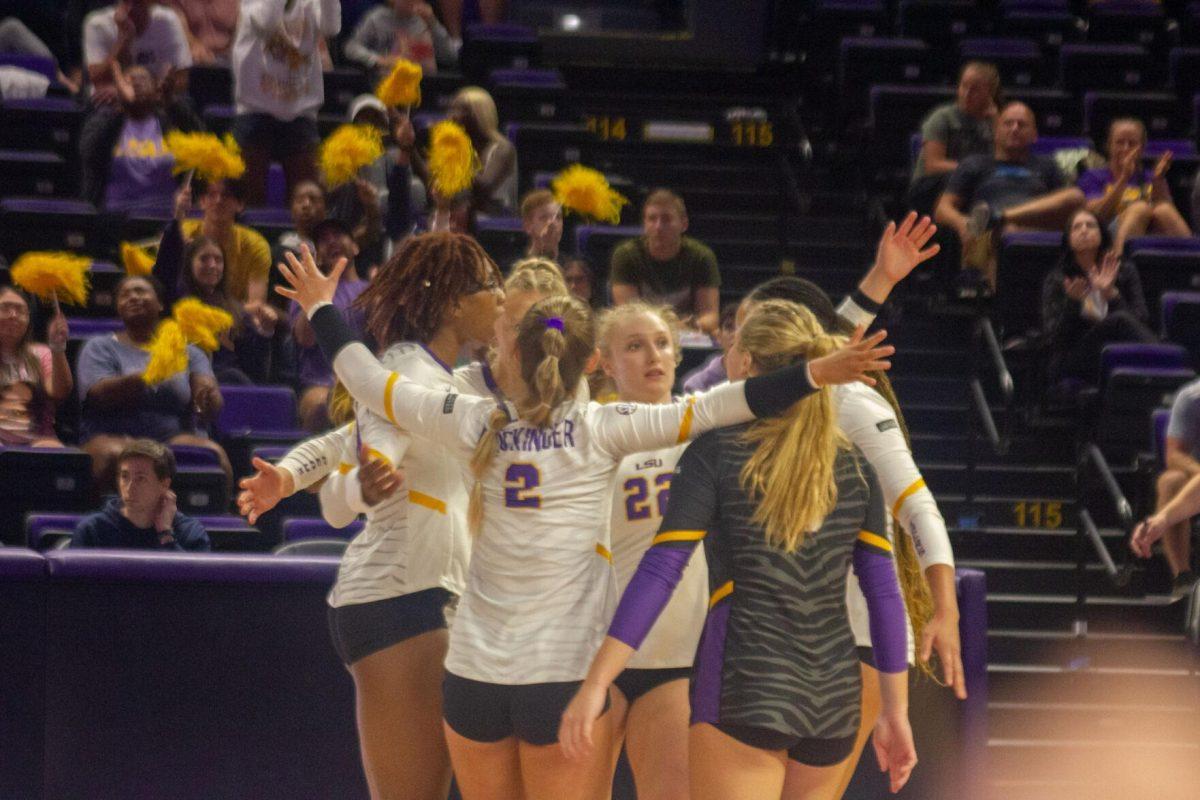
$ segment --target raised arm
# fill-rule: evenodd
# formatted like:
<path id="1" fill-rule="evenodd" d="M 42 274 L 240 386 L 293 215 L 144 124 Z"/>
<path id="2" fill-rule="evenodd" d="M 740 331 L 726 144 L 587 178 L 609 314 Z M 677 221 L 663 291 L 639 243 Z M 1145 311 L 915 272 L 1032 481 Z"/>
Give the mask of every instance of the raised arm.
<path id="1" fill-rule="evenodd" d="M 926 246 L 938 229 L 927 216 L 919 217 L 915 212 L 910 212 L 900 224 L 889 222 L 880 239 L 874 261 L 854 292 L 845 298 L 838 308 L 839 315 L 854 325 L 870 325 L 893 289 L 919 265 L 936 255 L 940 250 L 940 244 Z"/>
<path id="2" fill-rule="evenodd" d="M 714 520 L 717 504 L 717 485 L 711 465 L 715 443 L 710 438 L 693 443 L 683 452 L 672 478 L 672 499 L 657 535 L 643 557 L 623 595 L 608 632 L 577 694 L 563 714 L 558 739 L 567 757 L 583 759 L 592 749 L 592 727 L 602 711 L 609 687 L 644 640 L 670 599 L 696 546 L 704 539 Z"/>

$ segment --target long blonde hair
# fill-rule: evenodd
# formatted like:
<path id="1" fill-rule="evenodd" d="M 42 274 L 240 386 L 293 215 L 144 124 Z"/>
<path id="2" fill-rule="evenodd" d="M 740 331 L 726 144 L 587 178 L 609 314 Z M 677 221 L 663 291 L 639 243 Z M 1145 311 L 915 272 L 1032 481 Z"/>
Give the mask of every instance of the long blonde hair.
<path id="1" fill-rule="evenodd" d="M 502 138 L 499 128 L 499 116 L 495 102 L 491 95 L 483 88 L 476 86 L 462 87 L 454 96 L 452 102 L 462 102 L 468 109 L 479 132 L 491 139 Z"/>
<path id="2" fill-rule="evenodd" d="M 521 321 L 517 336 L 517 348 L 521 361 L 521 373 L 527 392 L 517 406 L 518 418 L 536 428 L 546 427 L 551 421 L 555 410 L 565 401 L 574 395 L 587 363 L 594 350 L 595 330 L 590 308 L 571 296 L 560 295 L 548 297 L 534 304 Z M 483 519 L 483 477 L 498 451 L 498 434 L 511 420 L 504 406 L 498 406 L 489 416 L 486 429 L 477 444 L 469 464 L 474 480 L 469 499 L 468 520 L 472 533 L 478 533 Z"/>
<path id="3" fill-rule="evenodd" d="M 680 319 L 671 306 L 651 304 L 642 300 L 636 300 L 606 309 L 598 314 L 596 338 L 597 344 L 604 356 L 610 356 L 612 351 L 610 339 L 615 328 L 623 321 L 633 316 L 644 314 L 658 317 L 668 329 L 672 340 L 676 367 L 682 362 L 682 350 L 680 336 Z"/>
<path id="4" fill-rule="evenodd" d="M 751 521 L 763 526 L 768 543 L 791 554 L 803 544 L 809 531 L 815 531 L 838 502 L 833 466 L 839 450 L 849 449 L 850 443 L 836 426 L 831 391 L 824 388 L 792 405 L 783 415 L 756 421 L 744 435 L 745 441 L 758 445 L 740 472 L 741 485 L 758 503 Z M 841 342 L 826 332 L 809 309 L 786 301 L 770 300 L 758 304 L 739 332 L 739 342 L 759 371 L 769 372 L 791 364 L 799 358 L 814 359 L 835 351 Z"/>

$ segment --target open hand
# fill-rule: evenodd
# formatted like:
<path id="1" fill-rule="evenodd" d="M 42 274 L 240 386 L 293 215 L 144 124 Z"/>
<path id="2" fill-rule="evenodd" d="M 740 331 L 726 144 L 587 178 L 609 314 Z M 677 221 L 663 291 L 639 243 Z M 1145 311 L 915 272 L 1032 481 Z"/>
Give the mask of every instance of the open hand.
<path id="1" fill-rule="evenodd" d="M 881 771 L 889 773 L 891 793 L 896 793 L 904 786 L 917 762 L 917 758 L 910 725 L 905 714 L 889 719 L 887 714 L 880 716 L 873 733 L 874 748 Z"/>
<path id="2" fill-rule="evenodd" d="M 935 614 L 924 627 L 920 644 L 919 658 L 922 663 L 927 663 L 935 649 L 942 666 L 944 684 L 952 688 L 958 700 L 966 700 L 967 693 L 961 655 L 961 646 L 957 615 L 943 614 Z"/>
<path id="3" fill-rule="evenodd" d="M 1085 278 L 1077 276 L 1064 279 L 1063 283 L 1064 291 L 1068 297 L 1077 302 L 1081 302 L 1086 297 L 1089 287 L 1089 281 Z"/>
<path id="4" fill-rule="evenodd" d="M 372 507 L 394 495 L 403 483 L 403 474 L 384 458 L 371 456 L 367 446 L 361 445 L 359 455 L 360 465 L 358 475 L 362 499 L 367 505 Z"/>
<path id="5" fill-rule="evenodd" d="M 311 252 L 306 244 L 302 244 L 299 259 L 292 251 L 285 254 L 286 263 L 279 263 L 278 270 L 290 286 L 279 285 L 274 288 L 279 294 L 296 302 L 307 313 L 320 302 L 332 302 L 342 274 L 348 262 L 344 257 L 338 259 L 328 275 L 324 275 L 317 266 Z"/>
<path id="6" fill-rule="evenodd" d="M 940 244 L 925 247 L 938 229 L 927 215 L 919 218 L 915 212 L 910 212 L 898 227 L 895 222 L 889 222 L 879 242 L 872 271 L 879 271 L 893 285 L 897 284 L 909 275 L 915 267 L 931 258 L 939 252 Z"/>
<path id="7" fill-rule="evenodd" d="M 595 722 L 602 715 L 607 697 L 608 688 L 585 680 L 564 712 L 560 722 L 558 741 L 568 759 L 580 762 L 589 756 L 594 746 L 592 733 Z"/>
<path id="8" fill-rule="evenodd" d="M 1130 541 L 1130 549 L 1141 558 L 1150 558 L 1153 544 L 1163 537 L 1169 527 L 1161 514 L 1155 514 L 1142 521 L 1135 529 Z"/>
<path id="9" fill-rule="evenodd" d="M 294 493 L 295 487 L 291 474 L 258 457 L 253 457 L 252 464 L 256 470 L 255 476 L 240 479 L 239 484 L 240 491 L 237 498 L 239 513 L 246 517 L 251 526 L 256 523 L 259 517 L 272 509 L 283 499 Z"/>
<path id="10" fill-rule="evenodd" d="M 1103 258 L 1099 269 L 1091 275 L 1090 282 L 1092 287 L 1099 291 L 1107 298 L 1114 285 L 1120 266 L 1120 260 L 1115 252 L 1109 252 Z"/>
<path id="11" fill-rule="evenodd" d="M 865 327 L 860 325 L 846 344 L 831 354 L 809 361 L 809 367 L 812 378 L 817 387 L 860 381 L 872 386 L 876 383 L 866 372 L 889 370 L 891 365 L 886 359 L 895 352 L 895 348 L 889 345 L 879 346 L 888 334 L 881 330 L 864 339 Z"/>
<path id="12" fill-rule="evenodd" d="M 69 329 L 66 317 L 62 314 L 61 309 L 57 309 L 56 313 L 51 319 L 47 328 L 47 343 L 52 351 L 64 351 L 67 345 L 69 334 Z"/>
<path id="13" fill-rule="evenodd" d="M 1153 173 L 1153 180 L 1159 180 L 1165 178 L 1173 159 L 1173 154 L 1171 150 L 1164 151 L 1156 163 Z"/>

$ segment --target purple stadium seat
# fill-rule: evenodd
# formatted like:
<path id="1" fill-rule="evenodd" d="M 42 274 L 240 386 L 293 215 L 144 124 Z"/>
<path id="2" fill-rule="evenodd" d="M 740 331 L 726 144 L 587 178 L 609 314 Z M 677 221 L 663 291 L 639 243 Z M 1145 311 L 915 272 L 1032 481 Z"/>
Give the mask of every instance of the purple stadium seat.
<path id="1" fill-rule="evenodd" d="M 1030 149 L 1033 153 L 1041 155 L 1050 155 L 1059 150 L 1070 150 L 1091 147 L 1091 141 L 1085 137 L 1065 136 L 1040 136 Z"/>
<path id="2" fill-rule="evenodd" d="M 1152 49 L 1159 47 L 1165 43 L 1167 24 L 1166 14 L 1159 4 L 1135 0 L 1104 0 L 1090 5 L 1089 10 L 1088 39 L 1094 42 L 1115 42 L 1136 44 Z"/>
<path id="3" fill-rule="evenodd" d="M 968 697 L 961 705 L 961 723 L 958 731 L 963 741 L 960 786 L 982 786 L 985 780 L 987 756 L 988 722 L 987 632 L 988 628 L 986 573 L 970 569 L 956 569 L 956 585 L 960 617 L 959 624 L 963 667 Z"/>
<path id="4" fill-rule="evenodd" d="M 0 150 L 0 174 L 6 176 L 1 190 L 5 196 L 28 195 L 51 197 L 69 195 L 73 190 L 67 175 L 66 163 L 62 157 L 55 153 L 38 150 Z"/>
<path id="5" fill-rule="evenodd" d="M 260 446 L 253 449 L 253 456 L 273 463 L 284 457 L 290 449 L 288 446 Z"/>
<path id="6" fill-rule="evenodd" d="M 123 328 L 123 324 L 119 318 L 76 318 L 68 317 L 68 328 L 72 337 L 84 339 L 117 332 Z"/>
<path id="7" fill-rule="evenodd" d="M 269 167 L 267 176 L 266 197 L 266 203 L 269 208 L 288 209 L 289 205 L 287 195 L 286 176 L 281 165 L 276 162 L 272 162 Z"/>
<path id="8" fill-rule="evenodd" d="M 607 278 L 610 257 L 613 250 L 618 244 L 626 239 L 642 235 L 642 228 L 633 226 L 622 227 L 602 225 L 579 225 L 576 230 L 576 252 L 591 265 L 599 280 Z"/>
<path id="9" fill-rule="evenodd" d="M 219 466 L 219 460 L 216 453 L 212 450 L 204 447 L 184 445 L 171 445 L 170 447 L 175 457 L 177 468 L 192 467 L 210 467 Z"/>
<path id="10" fill-rule="evenodd" d="M 885 36 L 889 33 L 890 21 L 886 4 L 878 0 L 824 0 L 815 3 L 809 23 L 803 26 L 801 31 L 811 63 L 830 64 L 837 58 L 838 43 L 844 38 Z"/>
<path id="11" fill-rule="evenodd" d="M 975 35 L 986 29 L 990 21 L 986 12 L 976 3 L 969 0 L 901 0 L 898 13 L 899 35 L 924 41 L 930 46 L 932 59 L 949 73 L 956 65 L 957 42 L 962 38 Z"/>
<path id="12" fill-rule="evenodd" d="M 1166 291 L 1181 291 L 1200 290 L 1200 252 L 1190 251 L 1182 249 L 1152 248 L 1140 248 L 1134 252 L 1129 245 L 1138 240 L 1132 240 L 1127 245 L 1126 253 L 1132 252 L 1132 260 L 1139 272 L 1145 296 L 1149 298 L 1159 297 Z M 1184 243 L 1189 240 L 1177 240 Z"/>
<path id="13" fill-rule="evenodd" d="M 1107 345 L 1101 353 L 1104 377 L 1101 389 L 1101 411 L 1097 434 L 1103 448 L 1111 450 L 1115 448 L 1119 457 L 1135 454 L 1143 449 L 1152 431 L 1152 411 L 1164 404 L 1173 393 L 1196 376 L 1195 371 L 1188 365 L 1186 350 L 1176 345 Z"/>
<path id="14" fill-rule="evenodd" d="M 1170 416 L 1170 409 L 1160 408 L 1154 411 L 1152 415 L 1152 434 L 1151 447 L 1155 457 L 1156 463 L 1159 469 L 1165 468 L 1165 451 L 1166 437 Z"/>
<path id="15" fill-rule="evenodd" d="M 56 81 L 56 65 L 53 58 L 24 53 L 0 53 L 0 66 L 12 66 L 41 74 L 53 83 Z"/>
<path id="16" fill-rule="evenodd" d="M 6 198 L 0 201 L 0 240 L 3 244 L 4 255 L 11 261 L 22 252 L 35 249 L 68 250 L 95 252 L 100 248 L 102 237 L 99 229 L 97 211 L 90 203 L 82 201 L 23 198 Z"/>
<path id="17" fill-rule="evenodd" d="M 225 386 L 221 389 L 225 404 L 215 426 L 223 437 L 248 436 L 267 436 L 276 440 L 284 439 L 297 440 L 304 437 L 304 432 L 296 429 L 296 402 L 295 395 L 291 388 L 283 386 Z"/>
<path id="18" fill-rule="evenodd" d="M 65 531 L 69 535 L 85 514 L 47 513 L 34 512 L 27 515 L 25 521 L 25 533 L 26 545 L 33 550 L 40 551 L 47 549 L 52 546 L 62 537 L 58 535 Z"/>
<path id="19" fill-rule="evenodd" d="M 908 38 L 846 38 L 841 41 L 838 64 L 838 84 L 842 116 L 852 118 L 865 113 L 871 85 L 879 84 L 916 84 L 929 83 L 935 78 L 930 73 L 931 49 L 924 41 Z"/>
<path id="20" fill-rule="evenodd" d="M 1175 94 L 1159 92 L 1088 92 L 1084 93 L 1083 100 L 1085 131 L 1099 142 L 1105 139 L 1109 122 L 1118 117 L 1134 117 L 1143 121 L 1151 138 L 1166 138 L 1188 134 L 1189 124 L 1181 110 Z"/>
<path id="21" fill-rule="evenodd" d="M 498 68 L 492 70 L 488 77 L 489 83 L 495 87 L 506 87 L 513 86 L 525 88 L 535 88 L 565 90 L 566 84 L 561 73 L 556 69 L 536 69 Z"/>
<path id="22" fill-rule="evenodd" d="M 1148 250 L 1167 251 L 1191 254 L 1200 254 L 1200 238 L 1192 237 L 1143 236 L 1129 239 L 1126 244 L 1126 254 L 1134 254 Z"/>
<path id="23" fill-rule="evenodd" d="M 1037 120 L 1039 133 L 1043 135 L 1073 135 L 1078 133 L 1082 124 L 1081 105 L 1073 94 L 1057 89 L 1022 89 L 1013 93 L 1014 98 L 1023 101 L 1033 109 Z"/>
<path id="24" fill-rule="evenodd" d="M 21 544 L 24 516 L 28 511 L 52 509 L 64 512 L 75 512 L 91 509 L 91 458 L 85 453 L 72 447 L 60 448 L 0 447 L 0 485 L 4 486 L 4 502 L 0 504 L 0 543 Z"/>
<path id="25" fill-rule="evenodd" d="M 1153 63 L 1146 49 L 1140 45 L 1126 44 L 1064 44 L 1060 51 L 1060 77 L 1063 87 L 1070 91 L 1105 90 L 1122 90 L 1137 91 L 1151 88 L 1156 77 Z"/>
<path id="26" fill-rule="evenodd" d="M 1169 54 L 1169 74 L 1172 87 L 1179 97 L 1188 97 L 1200 90 L 1200 47 L 1172 48 Z"/>
<path id="27" fill-rule="evenodd" d="M 460 52 L 460 67 L 465 75 L 475 80 L 481 80 L 490 70 L 499 67 L 527 68 L 537 63 L 541 52 L 541 44 L 535 31 L 525 26 L 513 24 L 472 24 L 467 26 L 463 38 L 463 46 Z"/>
<path id="28" fill-rule="evenodd" d="M 321 111 L 336 115 L 342 123 L 348 108 L 357 96 L 372 91 L 373 87 L 364 71 L 356 65 L 352 67 L 337 67 L 322 74 L 325 87 L 325 101 Z"/>
<path id="29" fill-rule="evenodd" d="M 520 217 L 498 217 L 477 220 L 475 237 L 493 260 L 504 268 L 510 263 L 522 257 L 527 243 L 527 237 L 523 230 Z"/>
<path id="30" fill-rule="evenodd" d="M 1101 354 L 1101 372 L 1107 375 L 1120 368 L 1171 369 L 1186 367 L 1188 363 L 1188 354 L 1182 346 L 1171 344 L 1109 344 L 1104 347 Z"/>
<path id="31" fill-rule="evenodd" d="M 1043 278 L 1056 264 L 1060 253 L 1061 234 L 1050 232 L 1005 233 L 997 254 L 997 292 L 994 313 L 1003 337 L 1008 338 L 1026 335 L 1029 331 L 1040 327 L 1040 295 Z"/>
<path id="32" fill-rule="evenodd" d="M 254 228 L 270 242 L 274 242 L 280 235 L 288 231 L 293 230 L 294 226 L 289 208 L 283 207 L 258 207 L 246 209 L 240 216 L 239 220 L 242 224 Z"/>
<path id="33" fill-rule="evenodd" d="M 869 124 L 871 128 L 872 158 L 876 166 L 898 166 L 910 163 L 910 143 L 906 136 L 915 131 L 919 139 L 920 125 L 924 118 L 934 107 L 953 100 L 955 95 L 954 88 L 939 86 L 914 86 L 885 84 L 871 86 L 869 93 Z"/>
<path id="34" fill-rule="evenodd" d="M 334 528 L 320 518 L 288 518 L 283 523 L 283 539 L 286 543 L 308 539 L 336 539 L 351 540 L 362 528 L 364 523 L 360 520 L 356 520 L 344 528 Z"/>
<path id="35" fill-rule="evenodd" d="M 498 106 L 504 109 L 504 115 L 507 119 L 526 120 L 578 119 L 580 115 L 568 113 L 569 104 L 566 83 L 557 69 L 537 69 L 500 68 L 491 70 L 487 81 Z"/>
<path id="36" fill-rule="evenodd" d="M 223 134 L 231 130 L 232 124 L 236 112 L 232 105 L 210 105 L 203 108 L 202 118 L 206 128 L 214 133 Z"/>
<path id="37" fill-rule="evenodd" d="M 1044 84 L 1051 77 L 1045 69 L 1042 50 L 1036 42 L 1028 38 L 964 38 L 959 43 L 959 63 L 975 60 L 987 61 L 996 65 L 1000 72 L 1003 86 L 1024 87 Z"/>
<path id="38" fill-rule="evenodd" d="M 77 138 L 85 114 L 73 100 L 55 97 L 37 99 L 10 99 L 0 104 L 0 111 L 3 115 L 4 123 L 0 128 L 0 146 L 19 149 L 52 149 L 68 159 L 77 157 Z"/>
<path id="39" fill-rule="evenodd" d="M 1185 347 L 1192 356 L 1194 362 L 1200 362 L 1200 292 L 1167 291 L 1163 294 L 1160 301 L 1161 317 L 1161 330 L 1164 338 Z"/>
<path id="40" fill-rule="evenodd" d="M 1146 161 L 1151 162 L 1158 159 L 1165 151 L 1171 151 L 1176 158 L 1190 156 L 1194 157 L 1198 153 L 1196 143 L 1188 139 L 1152 139 L 1147 141 L 1143 149 L 1143 156 Z"/>
<path id="41" fill-rule="evenodd" d="M 1048 55 L 1053 55 L 1064 43 L 1077 41 L 1083 37 L 1084 27 L 1082 21 L 1073 15 L 1064 3 L 1060 6 L 1044 8 L 1035 7 L 1023 8 L 1017 7 L 1003 12 L 999 21 L 998 32 L 1008 36 L 1026 36 L 1037 41 Z"/>

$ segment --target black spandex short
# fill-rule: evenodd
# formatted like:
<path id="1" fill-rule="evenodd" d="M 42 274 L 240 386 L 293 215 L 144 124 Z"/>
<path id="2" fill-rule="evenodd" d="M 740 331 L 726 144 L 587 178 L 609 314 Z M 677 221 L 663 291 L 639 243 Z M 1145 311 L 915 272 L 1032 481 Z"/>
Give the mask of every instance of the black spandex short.
<path id="1" fill-rule="evenodd" d="M 445 607 L 455 596 L 442 588 L 432 588 L 393 598 L 365 603 L 328 608 L 328 622 L 334 646 L 343 663 L 349 666 L 367 656 L 413 637 L 433 630 L 446 628 Z"/>
<path id="2" fill-rule="evenodd" d="M 765 750 L 786 750 L 790 759 L 806 766 L 819 767 L 833 766 L 846 759 L 853 751 L 857 735 L 838 738 L 811 738 L 797 737 L 758 727 L 737 725 L 715 724 L 716 729 L 747 745 Z"/>
<path id="3" fill-rule="evenodd" d="M 512 736 L 531 745 L 547 745 L 556 743 L 559 726 L 563 712 L 581 685 L 581 681 L 512 685 L 482 682 L 460 677 L 447 671 L 443 684 L 443 713 L 446 723 L 460 736 L 478 742 L 497 742 Z M 609 705 L 606 698 L 605 711 Z"/>
<path id="4" fill-rule="evenodd" d="M 682 679 L 686 680 L 690 678 L 692 671 L 690 667 L 676 668 L 625 669 L 613 683 L 621 692 L 630 706 L 641 697 L 660 686 L 671 681 Z"/>

